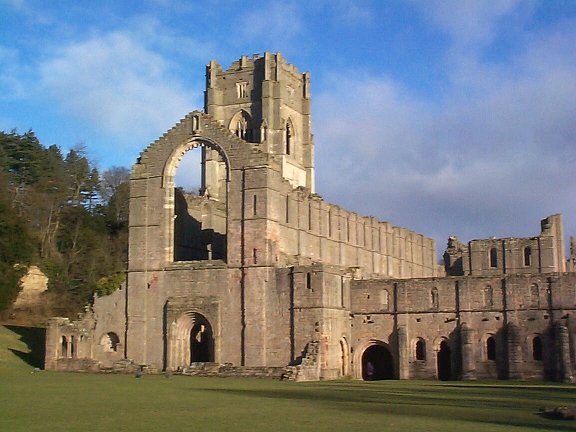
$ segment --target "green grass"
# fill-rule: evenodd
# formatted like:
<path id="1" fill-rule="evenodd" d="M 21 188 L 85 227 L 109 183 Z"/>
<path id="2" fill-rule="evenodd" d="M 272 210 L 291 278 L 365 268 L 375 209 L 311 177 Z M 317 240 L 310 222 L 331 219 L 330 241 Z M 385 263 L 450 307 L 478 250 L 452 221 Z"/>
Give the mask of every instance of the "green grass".
<path id="1" fill-rule="evenodd" d="M 540 383 L 480 382 L 389 381 L 373 382 L 346 381 L 311 383 L 297 383 L 250 379 L 206 378 L 147 376 L 137 380 L 134 376 L 80 374 L 48 372 L 32 373 L 34 356 L 28 349 L 39 341 L 32 331 L 0 326 L 0 431 L 223 431 L 364 431 L 459 431 L 575 431 L 576 422 L 545 419 L 537 415 L 538 407 L 565 405 L 576 406 L 576 386 Z"/>

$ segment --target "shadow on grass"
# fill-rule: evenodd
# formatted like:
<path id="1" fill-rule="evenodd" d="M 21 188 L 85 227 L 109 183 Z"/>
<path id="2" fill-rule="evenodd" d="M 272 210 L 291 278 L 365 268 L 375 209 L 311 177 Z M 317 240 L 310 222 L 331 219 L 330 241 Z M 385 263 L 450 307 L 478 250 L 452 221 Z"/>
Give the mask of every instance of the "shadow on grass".
<path id="1" fill-rule="evenodd" d="M 20 336 L 20 340 L 26 344 L 30 352 L 25 352 L 15 349 L 9 348 L 10 351 L 30 366 L 37 368 L 44 368 L 45 346 L 45 328 L 29 327 L 25 327 L 10 325 L 4 325 L 5 328 Z"/>
<path id="2" fill-rule="evenodd" d="M 480 397 L 474 393 L 468 395 L 464 393 L 436 392 L 428 391 L 423 395 L 420 390 L 416 393 L 401 393 L 392 388 L 388 395 L 385 389 L 368 389 L 364 392 L 348 391 L 344 388 L 333 388 L 322 391 L 304 391 L 293 389 L 284 391 L 243 389 L 216 389 L 212 388 L 205 391 L 233 394 L 258 398 L 265 398 L 306 401 L 312 404 L 326 405 L 337 410 L 348 410 L 360 412 L 364 414 L 383 414 L 456 420 L 512 427 L 530 428 L 552 431 L 574 431 L 574 422 L 547 421 L 540 416 L 536 409 L 524 400 L 512 399 L 503 404 L 501 400 L 491 403 L 487 394 L 489 390 Z"/>

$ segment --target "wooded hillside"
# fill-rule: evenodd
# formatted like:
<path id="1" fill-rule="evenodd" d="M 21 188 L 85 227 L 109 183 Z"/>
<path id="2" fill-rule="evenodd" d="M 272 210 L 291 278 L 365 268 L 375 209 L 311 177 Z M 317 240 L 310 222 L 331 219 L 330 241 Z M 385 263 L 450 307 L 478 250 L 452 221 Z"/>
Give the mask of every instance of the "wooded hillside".
<path id="1" fill-rule="evenodd" d="M 29 265 L 36 264 L 49 278 L 48 293 L 55 313 L 72 315 L 89 301 L 94 292 L 105 294 L 115 289 L 123 279 L 127 258 L 128 186 L 129 171 L 125 168 L 115 167 L 100 173 L 93 162 L 88 159 L 82 146 L 77 146 L 64 155 L 57 145 L 43 146 L 32 131 L 22 134 L 12 131 L 0 133 L 0 275 L 0 311 L 8 309 L 20 291 L 19 281 Z"/>

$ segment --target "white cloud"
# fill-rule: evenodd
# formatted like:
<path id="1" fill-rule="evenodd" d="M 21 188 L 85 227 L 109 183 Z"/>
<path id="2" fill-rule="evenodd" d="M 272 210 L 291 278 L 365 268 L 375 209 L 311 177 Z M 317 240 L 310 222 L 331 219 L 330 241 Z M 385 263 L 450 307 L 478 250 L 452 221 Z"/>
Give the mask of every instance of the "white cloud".
<path id="1" fill-rule="evenodd" d="M 356 70 L 342 71 L 340 76 L 332 76 L 332 86 L 316 99 L 314 104 L 318 188 L 320 194 L 347 207 L 397 223 L 436 237 L 441 250 L 448 235 L 456 234 L 466 239 L 495 235 L 499 236 L 532 235 L 537 233 L 539 219 L 555 212 L 571 213 L 576 206 L 576 172 L 573 167 L 576 161 L 576 58 L 566 59 L 576 31 L 539 33 L 523 51 L 507 62 L 495 65 L 475 60 L 475 67 L 466 81 L 454 81 L 448 84 L 443 102 L 432 103 L 411 98 L 400 83 L 383 76 L 362 76 Z M 566 232 L 576 234 L 576 221 L 567 220 Z M 510 232 L 511 221 L 515 231 Z"/>
<path id="2" fill-rule="evenodd" d="M 86 121 L 109 133 L 121 135 L 131 134 L 138 138 L 146 137 L 151 133 L 164 130 L 193 107 L 192 96 L 182 83 L 172 77 L 169 72 L 169 65 L 166 59 L 159 54 L 149 49 L 129 33 L 123 32 L 115 32 L 100 36 L 96 36 L 84 41 L 70 44 L 62 48 L 55 57 L 45 61 L 40 65 L 40 86 L 56 100 L 63 111 Z"/>
<path id="3" fill-rule="evenodd" d="M 297 36 L 302 31 L 302 25 L 301 8 L 297 3 L 284 1 L 282 2 L 270 2 L 263 6 L 244 13 L 239 17 L 238 32 L 243 38 L 251 42 L 257 41 L 262 46 L 277 45 L 279 41 L 283 44 L 289 44 L 290 40 Z"/>
<path id="4" fill-rule="evenodd" d="M 456 45 L 464 45 L 488 43 L 494 39 L 497 24 L 504 18 L 517 11 L 523 0 L 493 0 L 489 1 L 471 0 L 427 0 L 426 2 L 414 1 L 420 10 L 435 23 L 452 37 Z M 524 2 L 526 7 L 533 2 Z"/>

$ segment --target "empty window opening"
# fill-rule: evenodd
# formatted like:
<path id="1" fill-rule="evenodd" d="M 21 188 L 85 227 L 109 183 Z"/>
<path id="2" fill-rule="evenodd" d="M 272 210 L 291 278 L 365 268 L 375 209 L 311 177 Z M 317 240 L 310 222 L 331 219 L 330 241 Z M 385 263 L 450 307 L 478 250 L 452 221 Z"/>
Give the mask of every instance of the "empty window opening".
<path id="1" fill-rule="evenodd" d="M 350 221 L 347 217 L 346 222 L 346 238 L 348 243 L 350 243 Z"/>
<path id="2" fill-rule="evenodd" d="M 498 267 L 497 250 L 496 248 L 491 248 L 489 254 L 490 267 L 493 268 L 494 268 Z"/>
<path id="3" fill-rule="evenodd" d="M 239 82 L 237 83 L 236 84 L 237 96 L 239 99 L 248 97 L 248 83 L 246 82 Z"/>
<path id="4" fill-rule="evenodd" d="M 486 356 L 487 360 L 492 361 L 496 360 L 496 342 L 494 337 L 492 336 L 491 336 L 487 338 L 486 343 Z"/>
<path id="5" fill-rule="evenodd" d="M 61 341 L 61 357 L 67 358 L 68 356 L 68 340 L 66 336 L 62 336 Z"/>
<path id="6" fill-rule="evenodd" d="M 285 221 L 286 223 L 290 223 L 290 200 L 289 196 L 286 196 L 285 207 Z"/>
<path id="7" fill-rule="evenodd" d="M 242 110 L 236 113 L 231 120 L 229 127 L 230 131 L 243 140 L 247 142 L 253 142 L 253 129 L 252 120 L 250 116 L 247 112 Z"/>
<path id="8" fill-rule="evenodd" d="M 253 209 L 253 216 L 256 216 L 257 214 L 257 196 L 255 193 L 253 196 L 253 201 L 252 205 Z"/>
<path id="9" fill-rule="evenodd" d="M 369 381 L 394 379 L 394 365 L 392 355 L 386 346 L 378 344 L 379 345 L 373 345 L 367 348 L 362 355 L 362 379 Z"/>
<path id="10" fill-rule="evenodd" d="M 204 146 L 198 142 L 198 146 L 190 149 L 179 160 L 174 179 L 174 214 L 172 218 L 173 228 L 173 261 L 220 260 L 226 260 L 227 198 L 227 170 L 225 161 L 218 151 Z"/>
<path id="11" fill-rule="evenodd" d="M 421 361 L 425 361 L 426 359 L 426 345 L 425 341 L 421 338 L 420 338 L 416 341 L 415 350 L 415 354 L 416 360 Z"/>
<path id="12" fill-rule="evenodd" d="M 258 262 L 257 250 L 255 247 L 253 250 L 253 264 L 257 264 Z"/>
<path id="13" fill-rule="evenodd" d="M 524 250 L 524 266 L 530 266 L 532 257 L 531 258 L 532 252 L 530 247 L 525 247 Z"/>
<path id="14" fill-rule="evenodd" d="M 75 336 L 72 335 L 70 338 L 70 357 L 72 358 L 76 358 L 76 345 Z"/>
<path id="15" fill-rule="evenodd" d="M 537 361 L 541 361 L 542 359 L 542 341 L 540 337 L 541 336 L 535 336 L 532 341 L 532 359 Z"/>
<path id="16" fill-rule="evenodd" d="M 439 301 L 438 290 L 435 286 L 431 291 L 430 293 L 431 307 L 436 310 L 439 308 Z"/>
<path id="17" fill-rule="evenodd" d="M 311 273 L 307 272 L 309 273 L 306 273 L 306 288 L 308 289 L 312 289 L 312 280 Z"/>

